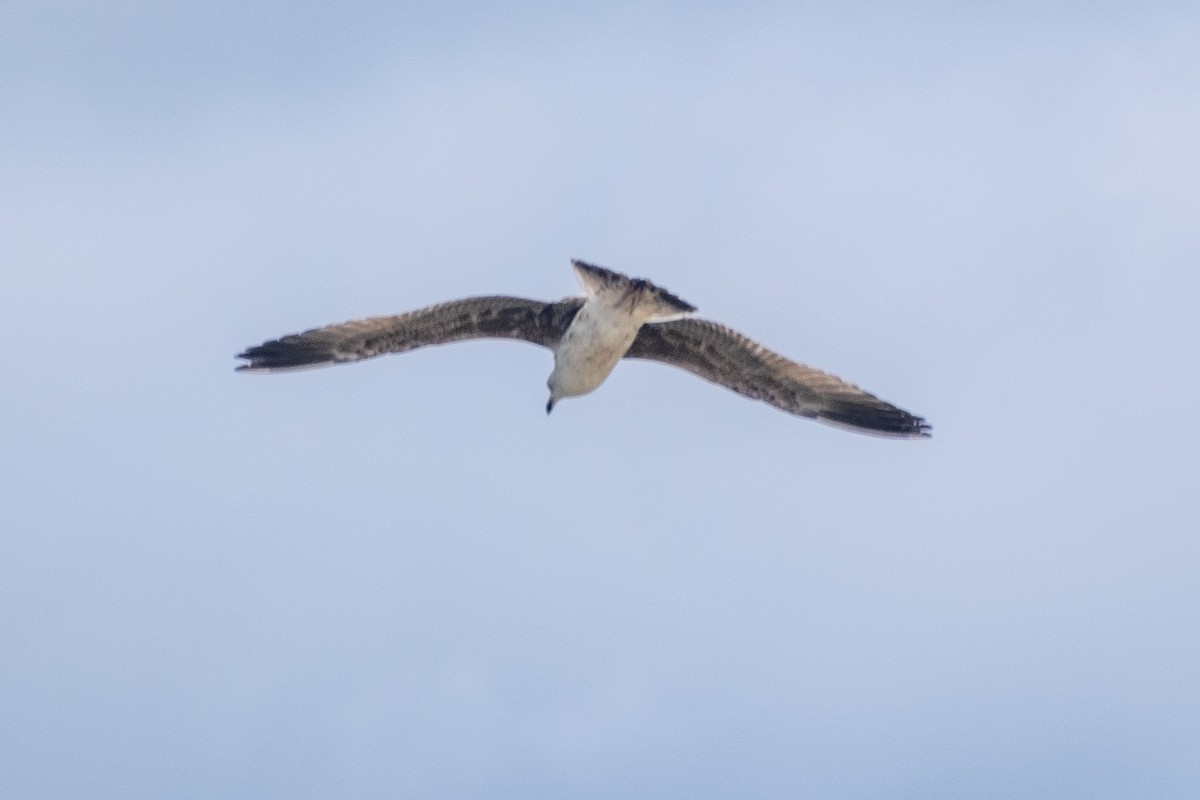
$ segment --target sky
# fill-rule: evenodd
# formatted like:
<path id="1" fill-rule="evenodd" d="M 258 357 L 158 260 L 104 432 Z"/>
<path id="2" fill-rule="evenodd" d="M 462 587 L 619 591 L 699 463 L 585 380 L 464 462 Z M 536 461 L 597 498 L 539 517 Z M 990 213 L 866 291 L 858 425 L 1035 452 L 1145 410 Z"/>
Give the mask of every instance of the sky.
<path id="1" fill-rule="evenodd" d="M 1196 427 L 1200 350 L 1200 11 L 1191 3 L 472 3 L 42 2 L 0 5 L 0 332 L 12 346 L 0 377 L 0 794 L 7 798 L 709 798 L 1195 798 L 1200 790 L 1200 460 Z M 284 376 L 235 374 L 234 353 L 287 332 L 484 293 L 555 299 L 578 292 L 571 257 L 646 277 L 776 351 L 842 376 L 931 422 L 930 441 L 877 439 L 795 418 L 658 364 L 623 362 L 600 390 L 544 413 L 551 354 L 530 345 L 486 340 Z"/>

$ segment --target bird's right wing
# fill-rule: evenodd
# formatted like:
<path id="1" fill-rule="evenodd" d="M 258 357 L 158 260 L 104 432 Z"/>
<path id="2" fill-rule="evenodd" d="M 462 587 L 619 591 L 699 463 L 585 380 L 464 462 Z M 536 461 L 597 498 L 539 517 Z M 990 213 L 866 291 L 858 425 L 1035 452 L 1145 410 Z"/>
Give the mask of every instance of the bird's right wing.
<path id="1" fill-rule="evenodd" d="M 522 340 L 550 348 L 555 346 L 583 303 L 583 298 L 570 298 L 553 303 L 509 296 L 486 296 L 448 302 L 395 316 L 369 318 L 331 325 L 281 337 L 247 349 L 236 357 L 249 361 L 236 369 L 256 372 L 266 372 L 315 367 L 360 360 L 389 353 L 399 353 L 426 346 L 480 338 L 501 338 Z"/>
<path id="2" fill-rule="evenodd" d="M 683 369 L 745 396 L 766 402 L 789 413 L 864 432 L 897 437 L 928 437 L 929 427 L 925 420 L 886 402 L 850 383 L 820 370 L 791 360 L 766 348 L 732 329 L 708 320 L 692 318 L 644 325 L 624 357 L 654 360 Z"/>

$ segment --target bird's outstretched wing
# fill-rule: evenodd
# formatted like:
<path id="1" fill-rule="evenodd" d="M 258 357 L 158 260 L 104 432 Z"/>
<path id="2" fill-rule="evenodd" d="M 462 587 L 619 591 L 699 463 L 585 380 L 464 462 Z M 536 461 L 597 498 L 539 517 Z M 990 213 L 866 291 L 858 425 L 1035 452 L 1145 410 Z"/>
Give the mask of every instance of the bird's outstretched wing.
<path id="1" fill-rule="evenodd" d="M 237 356 L 250 362 L 236 369 L 258 372 L 266 372 L 315 367 L 360 360 L 389 353 L 399 353 L 426 346 L 480 338 L 502 338 L 522 340 L 550 348 L 556 345 L 583 302 L 583 298 L 569 298 L 560 302 L 548 302 L 507 296 L 486 296 L 448 302 L 395 316 L 375 317 L 326 326 L 282 337 L 247 349 Z"/>
<path id="2" fill-rule="evenodd" d="M 692 318 L 644 325 L 625 357 L 647 359 L 678 367 L 751 398 L 761 400 L 789 413 L 876 434 L 901 437 L 928 437 L 930 427 L 923 419 L 894 406 L 835 376 L 793 361 L 762 346 L 734 330 L 707 320 Z"/>

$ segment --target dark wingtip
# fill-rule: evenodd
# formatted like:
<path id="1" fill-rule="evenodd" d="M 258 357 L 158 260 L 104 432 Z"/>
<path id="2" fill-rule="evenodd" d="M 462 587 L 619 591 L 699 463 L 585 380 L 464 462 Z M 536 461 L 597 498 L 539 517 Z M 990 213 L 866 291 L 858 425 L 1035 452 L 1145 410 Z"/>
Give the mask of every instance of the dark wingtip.
<path id="1" fill-rule="evenodd" d="M 926 439 L 932 437 L 932 426 L 923 418 L 871 397 L 867 402 L 843 402 L 821 412 L 817 418 L 829 424 L 854 430 L 861 433 L 900 438 Z"/>
<path id="2" fill-rule="evenodd" d="M 248 348 L 235 357 L 246 360 L 250 363 L 237 366 L 234 370 L 256 373 L 302 369 L 326 366 L 335 362 L 334 354 L 327 346 L 308 340 L 302 335 L 291 335 Z"/>

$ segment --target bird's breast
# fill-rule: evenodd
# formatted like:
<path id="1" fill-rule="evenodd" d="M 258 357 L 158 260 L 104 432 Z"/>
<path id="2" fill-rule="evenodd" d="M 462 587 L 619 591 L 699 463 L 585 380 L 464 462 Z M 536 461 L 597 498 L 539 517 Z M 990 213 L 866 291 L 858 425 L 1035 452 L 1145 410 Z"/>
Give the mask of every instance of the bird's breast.
<path id="1" fill-rule="evenodd" d="M 548 382 L 559 396 L 576 396 L 593 391 L 605 380 L 636 338 L 641 322 L 628 314 L 590 302 L 580 310 L 555 349 L 555 367 Z"/>

